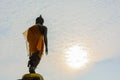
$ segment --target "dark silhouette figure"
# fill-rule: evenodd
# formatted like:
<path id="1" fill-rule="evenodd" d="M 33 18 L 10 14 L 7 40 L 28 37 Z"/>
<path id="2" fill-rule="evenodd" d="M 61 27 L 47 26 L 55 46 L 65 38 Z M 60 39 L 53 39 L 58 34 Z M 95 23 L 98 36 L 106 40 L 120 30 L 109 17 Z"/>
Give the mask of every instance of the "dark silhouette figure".
<path id="1" fill-rule="evenodd" d="M 44 21 L 44 20 L 41 15 L 40 16 L 36 18 L 36 24 L 31 27 L 26 31 L 24 32 L 24 36 L 26 36 L 28 44 L 29 52 L 29 58 L 28 65 L 30 74 L 31 73 L 35 73 L 35 70 L 41 59 L 43 55 L 44 47 L 44 43 L 45 45 L 45 51 L 47 56 L 48 52 L 48 48 L 47 33 L 47 27 L 43 25 Z"/>

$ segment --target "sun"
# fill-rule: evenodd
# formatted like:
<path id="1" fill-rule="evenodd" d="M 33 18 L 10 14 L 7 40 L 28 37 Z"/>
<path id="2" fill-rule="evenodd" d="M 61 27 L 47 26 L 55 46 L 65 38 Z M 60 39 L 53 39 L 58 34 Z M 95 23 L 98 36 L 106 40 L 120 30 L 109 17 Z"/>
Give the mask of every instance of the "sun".
<path id="1" fill-rule="evenodd" d="M 78 45 L 73 45 L 75 46 L 72 46 L 67 49 L 65 57 L 66 57 L 66 63 L 71 67 L 76 69 L 80 68 L 84 66 L 88 63 L 88 55 L 87 51 L 83 49 L 83 48 Z"/>

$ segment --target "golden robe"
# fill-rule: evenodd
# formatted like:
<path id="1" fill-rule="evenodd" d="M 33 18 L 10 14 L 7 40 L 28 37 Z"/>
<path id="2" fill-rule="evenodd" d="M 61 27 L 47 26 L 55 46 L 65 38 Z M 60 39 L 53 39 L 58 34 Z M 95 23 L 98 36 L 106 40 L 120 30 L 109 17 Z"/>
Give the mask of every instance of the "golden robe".
<path id="1" fill-rule="evenodd" d="M 26 39 L 27 43 L 28 51 L 29 51 L 29 55 L 31 55 L 38 51 L 40 52 L 39 57 L 41 58 L 43 54 L 44 48 L 44 37 L 41 33 L 39 28 L 37 24 L 35 25 L 34 25 L 25 31 L 23 34 Z"/>

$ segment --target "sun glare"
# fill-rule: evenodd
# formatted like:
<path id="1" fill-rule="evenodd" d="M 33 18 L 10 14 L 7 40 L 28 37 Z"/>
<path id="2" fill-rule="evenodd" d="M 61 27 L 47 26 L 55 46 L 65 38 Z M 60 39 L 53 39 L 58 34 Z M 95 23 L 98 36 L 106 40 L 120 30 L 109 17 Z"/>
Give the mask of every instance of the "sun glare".
<path id="1" fill-rule="evenodd" d="M 66 63 L 71 67 L 77 69 L 82 67 L 86 65 L 88 61 L 88 53 L 81 47 L 77 45 L 76 45 L 74 46 L 73 46 L 67 49 L 66 54 Z"/>

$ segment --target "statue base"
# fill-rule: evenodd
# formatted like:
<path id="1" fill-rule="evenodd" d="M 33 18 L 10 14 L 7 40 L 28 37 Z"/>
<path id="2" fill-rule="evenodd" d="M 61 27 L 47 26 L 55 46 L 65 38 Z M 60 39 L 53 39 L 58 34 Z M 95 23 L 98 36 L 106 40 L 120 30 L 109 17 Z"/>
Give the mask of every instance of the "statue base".
<path id="1" fill-rule="evenodd" d="M 31 74 L 27 74 L 23 75 L 22 79 L 20 80 L 44 80 L 43 76 L 41 74 L 35 73 L 29 73 Z"/>

